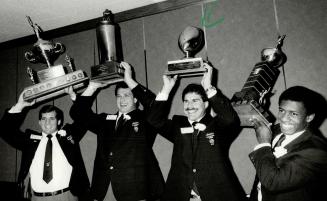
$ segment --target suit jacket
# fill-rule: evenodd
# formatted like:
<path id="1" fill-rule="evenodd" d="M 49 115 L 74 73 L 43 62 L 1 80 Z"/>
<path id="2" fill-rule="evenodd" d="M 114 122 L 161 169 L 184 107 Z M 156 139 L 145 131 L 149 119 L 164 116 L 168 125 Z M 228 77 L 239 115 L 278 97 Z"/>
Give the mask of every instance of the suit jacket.
<path id="1" fill-rule="evenodd" d="M 20 127 L 27 113 L 24 111 L 20 113 L 8 113 L 8 109 L 4 115 L 1 121 L 1 127 L 5 132 L 1 132 L 1 137 L 8 143 L 14 147 L 22 151 L 21 165 L 18 177 L 18 182 L 19 184 L 23 183 L 26 176 L 27 176 L 28 172 L 41 138 L 42 134 L 32 130 L 27 129 L 25 132 L 20 131 Z M 66 124 L 61 130 L 66 131 L 66 136 L 59 136 L 59 134 L 56 135 L 57 139 L 68 161 L 72 166 L 72 170 L 71 179 L 69 184 L 70 190 L 74 195 L 79 197 L 81 201 L 82 200 L 90 200 L 90 185 L 80 150 L 79 143 L 81 136 L 87 131 L 74 123 L 72 124 Z"/>
<path id="2" fill-rule="evenodd" d="M 315 201 L 326 200 L 325 188 L 327 183 L 327 146 L 324 140 L 316 135 L 310 130 L 306 130 L 303 134 L 285 146 L 287 153 L 279 158 L 274 157 L 271 147 L 263 147 L 249 154 L 250 158 L 253 163 L 257 173 L 257 181 L 261 181 L 262 200 L 265 201 Z M 251 200 L 257 200 L 257 187 L 258 182 L 255 182 L 251 194 Z"/>
<path id="3" fill-rule="evenodd" d="M 169 105 L 168 101 L 155 101 L 152 105 L 148 121 L 160 131 L 158 132 L 174 144 L 170 171 L 166 183 L 166 187 L 162 199 L 164 201 L 189 201 L 192 187 L 195 182 L 202 201 L 237 201 L 245 199 L 245 194 L 233 170 L 228 153 L 230 145 L 235 138 L 239 130 L 239 120 L 228 99 L 217 89 L 217 94 L 210 99 L 210 104 L 218 115 L 213 117 L 208 113 L 199 121 L 206 126 L 205 130 L 199 132 L 196 139 L 192 139 L 192 128 L 187 118 L 188 117 L 175 115 L 171 120 L 166 118 L 169 111 Z"/>
<path id="4" fill-rule="evenodd" d="M 97 135 L 97 150 L 95 159 L 91 189 L 93 197 L 98 200 L 103 200 L 111 182 L 114 195 L 119 200 L 128 201 L 132 201 L 145 199 L 150 200 L 154 200 L 159 198 L 163 191 L 164 181 L 162 174 L 152 148 L 156 135 L 153 129 L 148 123 L 145 118 L 147 112 L 137 109 L 129 113 L 130 119 L 124 121 L 123 125 L 115 132 L 115 127 L 117 114 L 96 114 L 91 109 L 93 98 L 80 96 L 82 97 L 78 97 L 71 109 L 71 115 L 74 120 L 86 126 Z M 133 91 L 134 96 L 140 101 L 146 110 L 154 99 L 154 94 L 138 85 Z"/>

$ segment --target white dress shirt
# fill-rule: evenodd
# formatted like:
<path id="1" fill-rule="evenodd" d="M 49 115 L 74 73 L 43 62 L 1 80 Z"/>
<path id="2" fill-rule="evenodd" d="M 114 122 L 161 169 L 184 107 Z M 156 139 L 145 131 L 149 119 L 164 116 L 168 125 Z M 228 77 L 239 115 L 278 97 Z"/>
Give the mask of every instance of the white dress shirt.
<path id="1" fill-rule="evenodd" d="M 71 179 L 72 168 L 67 159 L 61 148 L 56 136 L 56 132 L 52 134 L 54 136 L 50 139 L 52 140 L 53 148 L 52 153 L 53 153 L 52 157 L 53 179 L 47 184 L 43 179 L 44 160 L 45 156 L 45 151 L 48 138 L 46 133 L 42 133 L 42 137 L 34 156 L 30 168 L 29 173 L 30 171 L 31 185 L 32 189 L 36 192 L 52 192 L 63 189 L 69 187 L 70 177 Z"/>

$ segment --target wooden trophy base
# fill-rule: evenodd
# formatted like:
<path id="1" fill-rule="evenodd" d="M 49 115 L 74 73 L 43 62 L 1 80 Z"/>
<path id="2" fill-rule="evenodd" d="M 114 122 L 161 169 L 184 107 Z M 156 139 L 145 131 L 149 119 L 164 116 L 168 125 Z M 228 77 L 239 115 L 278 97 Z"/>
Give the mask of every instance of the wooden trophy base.
<path id="1" fill-rule="evenodd" d="M 124 70 L 120 65 L 118 62 L 113 61 L 109 61 L 99 65 L 93 66 L 91 68 L 91 80 L 95 82 L 106 83 L 114 84 L 118 82 L 120 82 L 124 80 Z"/>
<path id="2" fill-rule="evenodd" d="M 203 68 L 203 59 L 201 58 L 187 58 L 183 59 L 174 61 L 168 61 L 168 67 L 166 71 L 163 73 L 166 75 L 172 76 L 177 75 L 181 77 L 188 77 L 202 75 L 206 72 L 207 72 L 207 69 Z"/>

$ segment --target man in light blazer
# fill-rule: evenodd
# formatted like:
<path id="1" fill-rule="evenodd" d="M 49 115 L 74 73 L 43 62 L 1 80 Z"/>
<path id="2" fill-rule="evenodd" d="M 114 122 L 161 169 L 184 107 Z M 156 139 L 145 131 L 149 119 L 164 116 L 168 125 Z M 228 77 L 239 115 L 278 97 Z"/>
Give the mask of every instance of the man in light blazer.
<path id="1" fill-rule="evenodd" d="M 257 139 L 259 143 L 250 154 L 250 158 L 253 163 L 256 170 L 256 177 L 251 194 L 251 201 L 321 201 L 326 200 L 327 170 L 327 146 L 326 141 L 315 133 L 310 127 L 311 124 L 319 110 L 326 110 L 326 107 L 320 108 L 317 104 L 316 93 L 309 89 L 301 86 L 294 86 L 284 91 L 279 98 L 279 110 L 277 118 L 278 124 L 270 129 L 262 122 L 256 119 L 252 119 L 256 134 Z"/>

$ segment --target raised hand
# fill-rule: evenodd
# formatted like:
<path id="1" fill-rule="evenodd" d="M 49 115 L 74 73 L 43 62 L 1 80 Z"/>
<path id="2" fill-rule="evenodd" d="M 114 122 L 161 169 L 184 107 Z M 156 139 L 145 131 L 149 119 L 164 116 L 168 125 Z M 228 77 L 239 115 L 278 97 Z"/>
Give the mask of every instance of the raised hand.
<path id="1" fill-rule="evenodd" d="M 212 85 L 211 86 L 212 79 L 212 75 L 213 69 L 209 64 L 205 63 L 204 62 L 203 66 L 206 70 L 207 68 L 207 72 L 205 72 L 201 81 L 201 83 L 202 87 L 206 90 L 210 88 Z"/>
<path id="2" fill-rule="evenodd" d="M 163 75 L 163 83 L 164 83 L 162 88 L 161 93 L 169 94 L 172 89 L 174 86 L 178 77 L 178 75 L 174 75 L 173 77 L 165 75 Z"/>
<path id="3" fill-rule="evenodd" d="M 260 121 L 259 120 L 255 118 L 251 118 L 250 121 L 254 127 L 256 133 L 256 137 L 259 144 L 262 143 L 271 143 L 272 138 L 272 134 L 271 130 L 264 122 Z"/>

